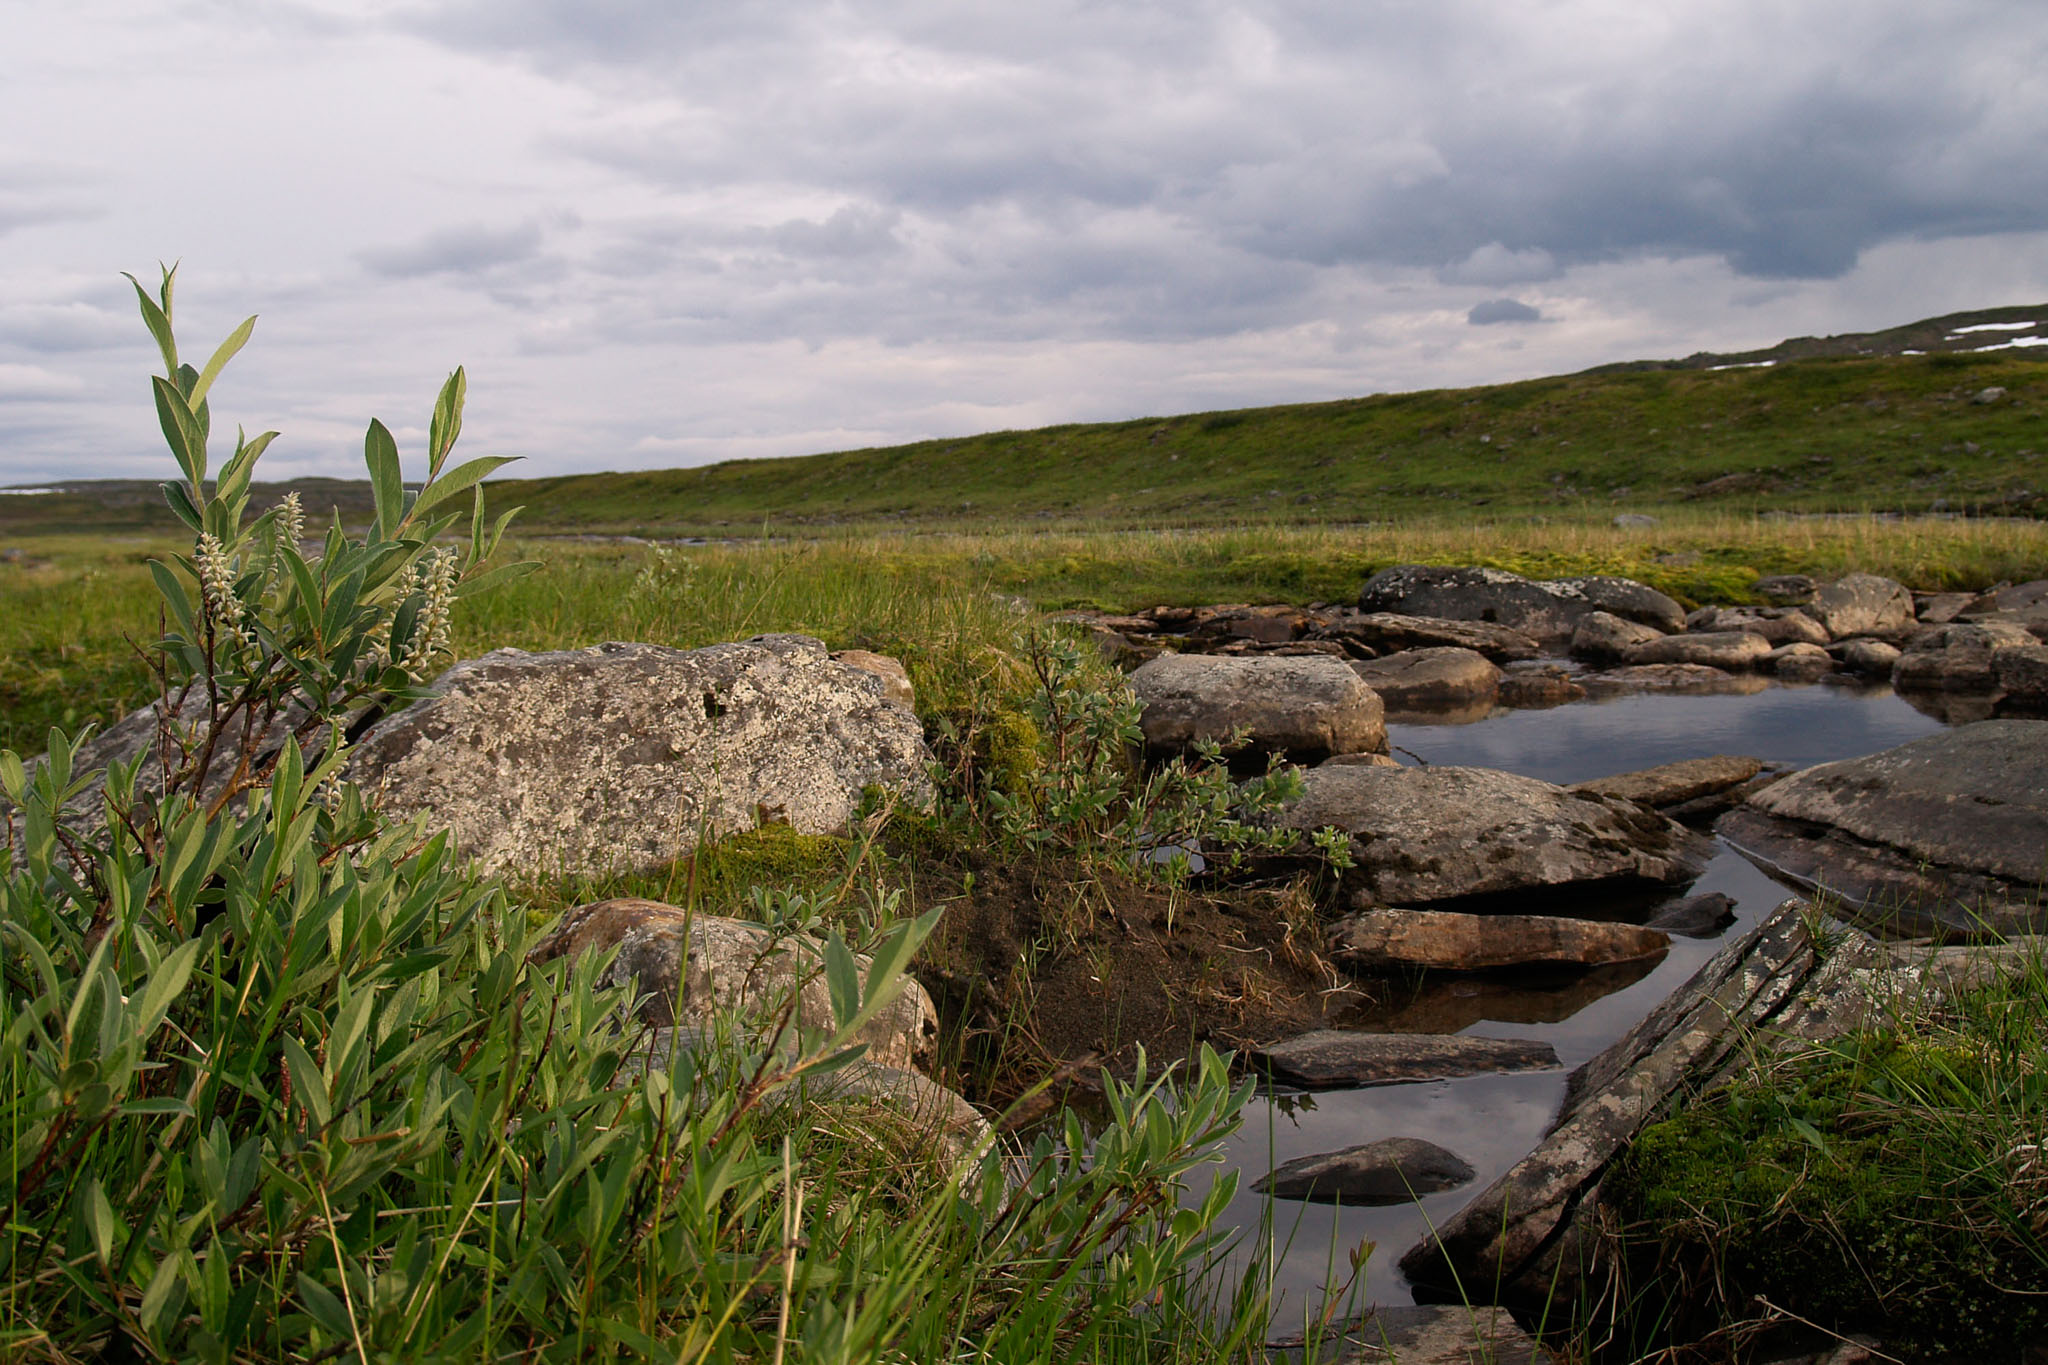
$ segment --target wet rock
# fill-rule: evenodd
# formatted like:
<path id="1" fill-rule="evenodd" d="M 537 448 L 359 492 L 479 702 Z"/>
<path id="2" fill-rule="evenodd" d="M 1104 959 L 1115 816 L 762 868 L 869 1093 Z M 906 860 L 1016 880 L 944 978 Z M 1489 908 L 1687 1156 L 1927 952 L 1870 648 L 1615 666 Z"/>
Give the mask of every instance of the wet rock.
<path id="1" fill-rule="evenodd" d="M 1896 581 L 1876 575 L 1855 573 L 1820 588 L 1802 608 L 1825 628 L 1834 640 L 1860 636 L 1896 636 L 1910 631 L 1916 622 L 1912 592 Z"/>
<path id="2" fill-rule="evenodd" d="M 1581 675 L 1578 682 L 1590 696 L 1603 697 L 1648 693 L 1669 693 L 1702 695 L 1751 694 L 1765 689 L 1769 685 L 1763 678 L 1750 674 L 1732 674 L 1721 669 L 1699 664 L 1641 664 L 1609 669 Z"/>
<path id="3" fill-rule="evenodd" d="M 1496 704 L 1515 709 L 1547 709 L 1585 699 L 1587 690 L 1576 681 L 1576 675 L 1567 667 L 1549 662 L 1515 663 L 1505 669 L 1496 691 Z"/>
<path id="4" fill-rule="evenodd" d="M 1630 621 L 1603 611 L 1594 611 L 1581 618 L 1574 629 L 1568 648 L 1570 655 L 1597 663 L 1617 662 L 1625 659 L 1633 648 L 1664 638 L 1665 633 L 1652 626 Z"/>
<path id="5" fill-rule="evenodd" d="M 1751 586 L 1754 592 L 1774 604 L 1782 606 L 1797 606 L 1812 601 L 1819 590 L 1821 584 L 1811 576 L 1800 574 L 1762 576 Z"/>
<path id="6" fill-rule="evenodd" d="M 1994 659 L 1999 650 L 2036 646 L 2034 635 L 2019 626 L 2001 622 L 1978 624 L 1953 624 L 1937 626 L 1915 639 L 1894 664 L 1892 677 L 1895 688 L 1952 691 L 1991 691 L 2000 685 Z"/>
<path id="7" fill-rule="evenodd" d="M 633 985 L 635 1017 L 656 1028 L 709 1019 L 715 1010 L 737 1014 L 766 1030 L 794 992 L 798 1002 L 785 1035 L 767 1037 L 769 1047 L 794 1048 L 800 1032 L 815 1035 L 832 1031 L 834 1014 L 819 941 L 802 935 L 777 936 L 763 924 L 699 914 L 647 899 L 619 898 L 577 906 L 530 953 L 534 963 L 618 950 L 599 981 L 599 986 Z M 937 1017 L 929 996 L 915 980 L 906 978 L 902 991 L 856 1035 L 876 1064 L 907 1068 L 930 1061 L 937 1041 Z M 864 980 L 868 961 L 857 956 Z"/>
<path id="8" fill-rule="evenodd" d="M 1383 750 L 1386 746 L 1384 706 L 1343 660 L 1317 656 L 1236 658 L 1166 654 L 1138 668 L 1129 683 L 1144 707 L 1141 723 L 1148 752 L 1159 758 L 1181 753 L 1200 739 L 1222 740 L 1240 726 L 1250 730 L 1250 745 L 1239 761 L 1251 764 L 1276 751 L 1300 762 L 1316 762 L 1333 754 Z"/>
<path id="9" fill-rule="evenodd" d="M 1708 893 L 1682 899 L 1662 907 L 1643 927 L 1665 933 L 1695 938 L 1717 937 L 1735 918 L 1736 901 L 1723 893 Z"/>
<path id="10" fill-rule="evenodd" d="M 1702 838 L 1631 802 L 1579 794 L 1527 777 L 1478 767 L 1322 767 L 1303 774 L 1303 795 L 1281 814 L 1280 824 L 1310 831 L 1330 825 L 1347 834 L 1355 866 L 1345 877 L 1355 901 L 1365 905 L 1419 905 L 1464 897 L 1591 882 L 1681 883 L 1698 876 L 1710 849 Z"/>
<path id="11" fill-rule="evenodd" d="M 1845 642 L 1836 647 L 1834 653 L 1845 671 L 1867 677 L 1889 677 L 1901 654 L 1897 647 L 1879 640 L 1857 639 Z"/>
<path id="12" fill-rule="evenodd" d="M 907 710 L 914 709 L 915 691 L 905 666 L 896 658 L 862 649 L 850 649 L 831 652 L 830 658 L 835 662 L 871 673 L 883 682 L 883 697 Z"/>
<path id="13" fill-rule="evenodd" d="M 1243 1055 L 1248 1066 L 1278 1082 L 1313 1089 L 1354 1088 L 1505 1072 L 1554 1069 L 1561 1065 L 1553 1048 L 1546 1043 L 1455 1035 L 1387 1034 L 1322 1029 L 1271 1046 L 1248 1048 Z"/>
<path id="14" fill-rule="evenodd" d="M 1376 656 L 1407 650 L 1435 647 L 1454 647 L 1472 649 L 1497 664 L 1534 658 L 1541 652 L 1538 640 L 1522 631 L 1481 621 L 1454 620 L 1389 612 L 1331 613 L 1316 633 L 1327 637 L 1346 640 L 1370 649 Z"/>
<path id="15" fill-rule="evenodd" d="M 1764 768 L 1760 759 L 1733 755 L 1718 755 L 1680 761 L 1574 784 L 1571 791 L 1625 799 L 1659 809 L 1721 792 L 1748 782 Z"/>
<path id="16" fill-rule="evenodd" d="M 1669 635 L 1631 646 L 1623 656 L 1628 665 L 1698 665 L 1731 672 L 1750 671 L 1771 649 L 1771 644 L 1761 636 L 1744 631 L 1717 631 L 1698 634 Z"/>
<path id="17" fill-rule="evenodd" d="M 1579 619 L 1597 609 L 1668 631 L 1681 630 L 1685 613 L 1672 598 L 1631 580 L 1602 576 L 1546 581 L 1531 580 L 1501 570 L 1404 565 L 1377 573 L 1361 589 L 1359 607 L 1368 612 L 1384 611 L 1501 624 L 1550 642 L 1569 639 Z"/>
<path id="18" fill-rule="evenodd" d="M 1252 1184 L 1252 1190 L 1276 1197 L 1357 1207 L 1407 1203 L 1421 1195 L 1453 1189 L 1470 1182 L 1476 1174 L 1470 1164 L 1441 1146 L 1416 1138 L 1394 1137 L 1352 1146 L 1333 1152 L 1289 1160 Z"/>
<path id="19" fill-rule="evenodd" d="M 1353 661 L 1350 668 L 1393 710 L 1411 711 L 1492 702 L 1502 671 L 1476 651 L 1455 647 L 1438 647 L 1405 651 L 1370 661 Z"/>
<path id="20" fill-rule="evenodd" d="M 1790 899 L 1748 934 L 1726 947 L 1621 1040 L 1573 1074 L 1562 1111 L 1543 1141 L 1528 1156 L 1402 1256 L 1399 1264 L 1421 1300 L 1458 1301 L 1482 1285 L 1496 1302 L 1541 1311 L 1548 1305 L 1562 1311 L 1597 1280 L 1602 1244 L 1597 1228 L 1600 1182 L 1613 1158 L 1647 1125 L 1763 1049 L 1792 1048 L 1863 1026 L 1872 1018 L 1872 981 L 1890 964 L 1882 948 L 1861 934 L 1836 935 L 1824 954 L 1808 934 L 1809 905 Z"/>
<path id="21" fill-rule="evenodd" d="M 1333 922 L 1325 933 L 1329 958 L 1349 968 L 1364 971 L 1432 970 L 1470 972 L 1522 966 L 1589 967 L 1663 956 L 1670 946 L 1664 934 L 1630 924 L 1539 915 L 1484 915 L 1405 909 L 1359 911 Z"/>
<path id="22" fill-rule="evenodd" d="M 377 724 L 355 747 L 350 770 L 374 802 L 396 817 L 425 812 L 488 870 L 609 872 L 660 867 L 690 851 L 700 837 L 751 829 L 766 815 L 808 834 L 843 829 L 869 786 L 888 788 L 922 804 L 930 799 L 929 754 L 916 716 L 885 699 L 883 682 L 875 674 L 832 662 L 821 642 L 801 636 L 773 635 L 690 651 L 634 643 L 539 654 L 504 649 L 452 667 L 434 683 L 434 695 Z"/>
<path id="23" fill-rule="evenodd" d="M 1378 1306 L 1369 1314 L 1334 1326 L 1319 1335 L 1315 1357 L 1302 1356 L 1308 1340 L 1299 1334 L 1278 1338 L 1267 1344 L 1275 1349 L 1268 1358 L 1291 1365 L 1499 1365 L 1552 1365 L 1553 1357 L 1534 1342 L 1504 1309 L 1481 1307 L 1409 1306 Z"/>
<path id="24" fill-rule="evenodd" d="M 1811 682 L 1827 676 L 1835 671 L 1836 662 L 1820 644 L 1794 643 L 1774 648 L 1757 662 L 1759 670 L 1786 681 Z"/>
<path id="25" fill-rule="evenodd" d="M 2048 851 L 2048 720 L 1989 720 L 1942 732 L 1875 755 L 1807 769 L 1755 795 L 1716 824 L 1717 834 L 1774 875 L 1801 889 L 1823 889 L 1843 902 L 1843 912 L 1886 933 L 1907 934 L 2035 931 L 2048 921 L 2037 900 Z"/>
<path id="26" fill-rule="evenodd" d="M 1825 645 L 1832 641 L 1827 629 L 1805 611 L 1789 607 L 1736 607 L 1732 608 L 1706 608 L 1688 617 L 1688 631 L 1742 631 L 1762 637 L 1774 646 L 1798 643 Z M 1693 617 L 1700 618 L 1696 625 Z"/>

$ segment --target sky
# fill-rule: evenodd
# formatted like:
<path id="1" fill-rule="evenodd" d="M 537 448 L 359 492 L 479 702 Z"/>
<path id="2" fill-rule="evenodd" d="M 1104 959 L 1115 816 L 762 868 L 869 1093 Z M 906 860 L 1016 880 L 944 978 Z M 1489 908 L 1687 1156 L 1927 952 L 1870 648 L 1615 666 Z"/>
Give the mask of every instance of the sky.
<path id="1" fill-rule="evenodd" d="M 462 453 L 524 455 L 524 474 L 691 465 L 1017 428 L 1505 381 L 1606 363 L 1878 328 L 1960 309 L 2048 302 L 2048 7 L 2035 0 L 1223 0 L 818 3 L 813 0 L 190 0 L 0 3 L 0 485 L 170 474 L 147 387 L 155 357 L 122 271 L 154 283 L 158 262 L 180 261 L 177 315 L 185 357 L 199 362 L 247 314 L 260 315 L 253 340 L 213 391 L 215 432 L 281 430 L 258 477 L 360 476 L 363 426 L 381 416 L 417 465 L 434 391 L 458 363 L 470 380 Z"/>

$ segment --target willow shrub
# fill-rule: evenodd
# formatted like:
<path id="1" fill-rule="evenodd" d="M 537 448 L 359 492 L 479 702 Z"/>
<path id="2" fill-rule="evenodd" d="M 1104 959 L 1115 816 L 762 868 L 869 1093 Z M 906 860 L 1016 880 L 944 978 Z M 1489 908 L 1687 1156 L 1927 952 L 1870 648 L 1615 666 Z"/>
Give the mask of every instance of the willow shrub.
<path id="1" fill-rule="evenodd" d="M 8 829 L 0 892 L 0 1356 L 24 1359 L 330 1360 L 345 1359 L 1012 1360 L 1230 1358 L 1261 1319 L 1255 1291 L 1215 1318 L 1201 1276 L 1217 1262 L 1229 1176 L 1188 1208 L 1186 1182 L 1236 1124 L 1245 1094 L 1209 1052 L 1179 1089 L 1154 1076 L 1110 1086 L 1107 1125 L 1090 1134 L 1071 1121 L 1023 1154 L 988 1150 L 962 1168 L 911 1180 L 886 1131 L 808 1119 L 802 1082 L 859 1059 L 851 1033 L 893 995 L 931 916 L 884 928 L 865 978 L 836 934 L 821 950 L 836 1024 L 792 1053 L 760 1054 L 739 1025 L 714 1031 L 726 1042 L 664 1051 L 623 1026 L 620 992 L 596 989 L 599 962 L 529 964 L 530 917 L 423 824 L 384 821 L 345 780 L 347 727 L 415 693 L 443 648 L 453 600 L 483 583 L 496 534 L 474 485 L 496 460 L 446 467 L 462 415 L 460 370 L 436 403 L 425 484 L 408 498 L 388 431 L 373 422 L 365 447 L 378 513 L 360 542 L 333 528 L 309 558 L 288 506 L 243 525 L 249 476 L 270 434 L 246 441 L 209 481 L 207 390 L 251 327 L 247 322 L 197 371 L 176 357 L 168 271 L 158 297 L 136 290 L 167 363 L 155 400 L 183 478 L 165 493 L 195 538 L 194 553 L 154 568 L 170 627 L 160 647 L 161 723 L 149 758 L 80 773 L 80 740 L 54 731 L 42 764 L 0 755 Z M 469 490 L 467 549 L 439 551 L 447 497 Z"/>

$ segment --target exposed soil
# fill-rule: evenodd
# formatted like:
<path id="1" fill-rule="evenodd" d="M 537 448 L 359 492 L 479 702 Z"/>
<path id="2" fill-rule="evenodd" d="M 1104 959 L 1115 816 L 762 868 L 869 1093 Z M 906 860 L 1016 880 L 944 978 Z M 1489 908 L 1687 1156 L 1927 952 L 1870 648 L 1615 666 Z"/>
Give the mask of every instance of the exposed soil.
<path id="1" fill-rule="evenodd" d="M 1041 852 L 998 861 L 979 850 L 965 850 L 919 869 L 926 897 L 952 900 L 914 970 L 940 1008 L 944 1066 L 970 1099 L 1004 1108 L 1043 1080 L 1086 1088 L 1097 1069 L 1128 1075 L 1142 1048 L 1152 1063 L 1184 1057 L 1205 1042 L 1224 1050 L 1274 1040 L 1320 1026 L 1361 1003 L 1361 991 L 1320 956 L 1322 917 L 1302 877 L 1278 877 L 1253 885 L 1194 884 L 1175 889 L 1081 864 L 1069 856 Z"/>

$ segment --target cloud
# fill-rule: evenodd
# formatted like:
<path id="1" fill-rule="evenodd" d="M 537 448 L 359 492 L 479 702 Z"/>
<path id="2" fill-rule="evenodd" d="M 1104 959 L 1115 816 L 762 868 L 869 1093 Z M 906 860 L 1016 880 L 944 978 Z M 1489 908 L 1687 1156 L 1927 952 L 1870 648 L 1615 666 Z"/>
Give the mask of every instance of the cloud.
<path id="1" fill-rule="evenodd" d="M 87 386 L 78 377 L 56 372 L 34 365 L 0 363 L 0 399 L 15 400 L 71 400 L 84 395 Z"/>
<path id="2" fill-rule="evenodd" d="M 1502 297 L 1481 302 L 1471 308 L 1467 315 L 1467 324 L 1478 326 L 1500 324 L 1531 323 L 1543 320 L 1539 309 L 1511 298 Z"/>
<path id="3" fill-rule="evenodd" d="M 508 229 L 496 230 L 476 224 L 453 227 L 432 232 L 410 244 L 369 249 L 357 253 L 357 258 L 371 273 L 390 279 L 410 279 L 438 275 L 475 276 L 506 266 L 532 261 L 539 253 L 543 238 L 539 224 L 530 222 Z"/>
<path id="4" fill-rule="evenodd" d="M 1438 271 L 1438 277 L 1447 283 L 1495 286 L 1538 282 L 1554 278 L 1558 272 L 1556 260 L 1549 251 L 1539 248 L 1512 250 L 1496 240 L 1476 248 L 1463 260 Z"/>

